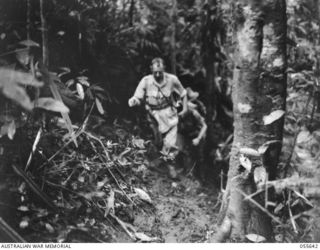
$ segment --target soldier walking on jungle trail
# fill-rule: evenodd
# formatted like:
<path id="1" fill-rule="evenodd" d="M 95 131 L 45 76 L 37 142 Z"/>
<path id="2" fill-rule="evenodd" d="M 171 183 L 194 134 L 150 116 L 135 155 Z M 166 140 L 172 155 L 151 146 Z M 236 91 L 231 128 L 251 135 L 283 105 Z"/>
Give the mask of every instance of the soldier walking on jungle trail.
<path id="1" fill-rule="evenodd" d="M 196 174 L 203 174 L 204 156 L 204 146 L 206 133 L 207 129 L 207 125 L 203 116 L 205 115 L 206 111 L 205 107 L 201 101 L 197 99 L 199 95 L 197 92 L 193 92 L 191 88 L 187 88 L 187 100 L 188 110 L 184 117 L 180 119 L 178 129 L 179 136 L 178 138 L 178 142 L 180 154 L 179 156 L 182 158 L 182 163 L 184 167 L 188 167 L 192 164 L 192 168 L 196 166 Z"/>
<path id="2" fill-rule="evenodd" d="M 177 153 L 177 145 L 176 147 L 178 124 L 179 116 L 183 117 L 187 111 L 187 104 L 186 91 L 176 76 L 165 72 L 164 61 L 160 58 L 156 58 L 152 60 L 151 67 L 152 74 L 145 76 L 140 82 L 132 98 L 129 99 L 128 103 L 130 107 L 141 104 L 144 100 L 146 108 L 150 114 L 157 122 L 158 130 L 161 134 L 163 138 L 163 142 L 162 153 L 166 161 L 168 161 L 168 165 L 171 177 L 175 178 L 176 174 L 172 165 L 170 164 L 174 159 Z M 173 93 L 177 94 L 182 100 L 182 110 L 179 114 L 175 105 L 173 97 Z"/>

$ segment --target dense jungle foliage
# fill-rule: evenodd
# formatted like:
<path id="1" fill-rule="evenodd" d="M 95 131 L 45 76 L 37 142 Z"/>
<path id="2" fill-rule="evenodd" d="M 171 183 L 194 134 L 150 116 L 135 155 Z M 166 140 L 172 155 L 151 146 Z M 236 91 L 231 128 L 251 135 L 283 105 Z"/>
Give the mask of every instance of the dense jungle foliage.
<path id="1" fill-rule="evenodd" d="M 258 1 L 204 0 L 0 0 L 0 242 L 7 242 L 241 242 L 319 242 L 320 186 L 319 154 L 320 132 L 320 2 L 316 0 L 269 0 L 262 4 Z M 202 167 L 197 164 L 197 158 L 191 156 L 177 168 L 179 179 L 171 180 L 164 169 L 152 166 L 158 153 L 144 107 L 128 108 L 128 102 L 141 78 L 150 73 L 150 61 L 156 57 L 162 57 L 166 63 L 166 71 L 177 75 L 184 87 L 189 87 L 200 94 L 198 98 L 205 106 L 204 118 L 208 128 L 203 150 L 205 157 Z M 272 108 L 272 112 L 263 116 L 263 126 L 273 125 L 281 140 L 271 138 L 265 143 L 244 143 L 239 149 L 240 157 L 230 154 L 236 146 L 233 141 L 237 134 L 233 126 L 251 110 L 253 115 L 258 114 L 258 110 L 237 102 L 235 86 L 246 85 L 246 78 L 240 78 L 238 73 L 249 65 L 238 56 L 247 40 L 242 38 L 243 27 L 250 22 L 250 12 L 265 13 L 255 19 L 258 32 L 249 35 L 259 46 L 257 71 L 260 75 L 255 81 L 265 79 L 263 55 L 267 54 L 262 46 L 281 37 L 285 61 L 281 62 L 282 71 L 271 69 L 273 80 L 278 76 L 285 82 L 282 89 L 285 94 L 282 108 Z M 268 235 L 241 226 L 241 230 L 234 229 L 232 220 L 226 222 L 225 208 L 230 182 L 229 167 L 237 161 L 237 175 L 250 181 L 249 185 L 235 186 L 241 198 L 240 204 L 248 207 L 249 212 L 269 221 L 270 229 Z M 268 25 L 267 18 L 278 20 L 274 6 L 284 8 L 282 33 L 277 36 Z M 268 170 L 269 150 L 276 144 L 279 150 L 279 157 Z M 275 55 L 265 57 L 276 64 Z M 270 14 L 266 11 L 269 3 L 272 7 Z M 256 87 L 257 96 L 263 91 Z M 273 99 L 269 103 L 275 104 L 278 100 Z M 240 224 L 249 224 L 244 219 Z M 259 122 L 251 119 L 250 124 Z"/>

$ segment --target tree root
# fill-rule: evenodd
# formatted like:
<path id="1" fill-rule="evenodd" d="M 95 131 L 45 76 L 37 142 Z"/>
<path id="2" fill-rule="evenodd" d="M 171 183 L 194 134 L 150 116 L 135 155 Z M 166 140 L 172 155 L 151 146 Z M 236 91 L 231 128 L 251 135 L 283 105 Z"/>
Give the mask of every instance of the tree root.
<path id="1" fill-rule="evenodd" d="M 221 243 L 225 241 L 228 237 L 230 237 L 231 232 L 232 228 L 232 224 L 231 220 L 227 217 L 225 217 L 222 223 L 218 232 L 213 238 L 210 242 L 215 243 Z"/>

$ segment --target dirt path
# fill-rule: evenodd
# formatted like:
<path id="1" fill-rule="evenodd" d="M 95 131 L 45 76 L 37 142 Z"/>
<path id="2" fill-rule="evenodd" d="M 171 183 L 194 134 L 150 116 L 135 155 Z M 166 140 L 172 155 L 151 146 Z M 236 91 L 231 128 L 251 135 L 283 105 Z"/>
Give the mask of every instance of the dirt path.
<path id="1" fill-rule="evenodd" d="M 198 181 L 189 175 L 179 174 L 179 180 L 175 181 L 171 180 L 166 173 L 160 173 L 154 170 L 150 170 L 147 177 L 146 186 L 155 206 L 155 212 L 149 215 L 139 213 L 135 215 L 134 224 L 138 231 L 142 231 L 149 235 L 155 236 L 159 238 L 164 242 L 205 242 L 209 235 L 216 230 L 216 223 L 219 206 L 214 208 L 217 202 L 217 190 L 202 187 Z"/>

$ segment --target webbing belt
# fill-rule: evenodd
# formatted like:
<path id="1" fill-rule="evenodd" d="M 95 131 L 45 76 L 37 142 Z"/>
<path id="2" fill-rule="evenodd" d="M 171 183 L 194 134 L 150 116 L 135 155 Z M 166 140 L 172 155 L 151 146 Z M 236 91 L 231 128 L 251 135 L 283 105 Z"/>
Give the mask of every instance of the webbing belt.
<path id="1" fill-rule="evenodd" d="M 152 105 L 148 104 L 148 106 L 149 106 L 151 110 L 161 110 L 166 108 L 170 106 L 172 106 L 167 102 L 157 105 Z"/>

